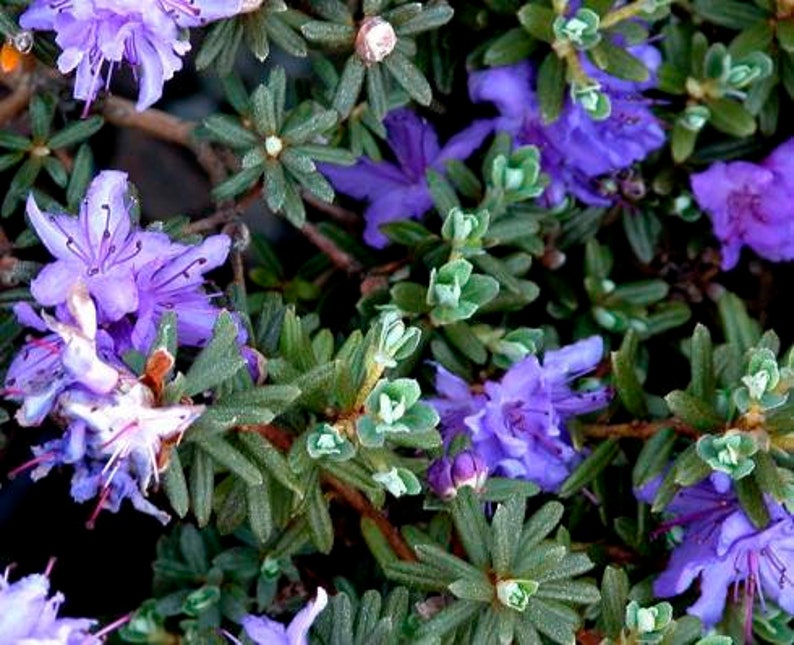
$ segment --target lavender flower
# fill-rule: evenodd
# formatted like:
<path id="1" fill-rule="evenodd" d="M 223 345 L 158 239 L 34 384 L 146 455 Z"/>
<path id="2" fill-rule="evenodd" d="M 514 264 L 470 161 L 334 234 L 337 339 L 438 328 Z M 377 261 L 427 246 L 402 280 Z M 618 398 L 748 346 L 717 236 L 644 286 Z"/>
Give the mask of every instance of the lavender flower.
<path id="1" fill-rule="evenodd" d="M 599 179 L 640 161 L 665 143 L 665 134 L 640 93 L 655 84 L 655 72 L 662 60 L 659 52 L 648 44 L 628 48 L 630 52 L 642 60 L 651 73 L 649 81 L 639 83 L 616 79 L 593 67 L 583 59 L 583 65 L 588 74 L 610 98 L 613 110 L 607 119 L 599 121 L 590 117 L 582 106 L 568 98 L 558 119 L 550 124 L 543 121 L 538 100 L 534 68 L 528 62 L 471 73 L 469 81 L 470 96 L 474 102 L 493 102 L 501 114 L 495 121 L 496 129 L 513 135 L 515 146 L 532 144 L 540 149 L 542 169 L 549 175 L 551 182 L 543 196 L 550 206 L 558 205 L 569 193 L 589 205 L 606 206 L 613 200 L 602 190 Z"/>
<path id="2" fill-rule="evenodd" d="M 287 627 L 265 616 L 259 616 L 249 615 L 243 618 L 242 624 L 247 636 L 257 645 L 309 645 L 307 636 L 313 622 L 326 606 L 329 598 L 323 587 L 318 587 L 316 598 L 299 611 Z"/>
<path id="3" fill-rule="evenodd" d="M 389 142 L 397 163 L 362 158 L 355 166 L 346 167 L 324 164 L 317 165 L 338 191 L 369 203 L 364 215 L 366 222 L 364 240 L 376 249 L 385 247 L 389 239 L 378 229 L 383 224 L 402 219 L 420 217 L 434 205 L 426 180 L 426 172 L 431 169 L 440 173 L 445 173 L 444 163 L 450 160 L 464 160 L 479 147 L 492 128 L 488 122 L 477 122 L 452 138 L 441 148 L 434 130 L 428 122 L 409 109 L 398 109 L 389 113 L 385 119 Z"/>
<path id="4" fill-rule="evenodd" d="M 748 601 L 745 628 L 749 643 L 751 639 L 753 601 L 757 596 L 763 609 L 766 598 L 772 600 L 789 613 L 794 613 L 794 581 L 789 573 L 794 565 L 794 517 L 778 503 L 768 500 L 767 505 L 771 520 L 767 527 L 759 529 L 750 522 L 730 489 L 730 479 L 719 473 L 699 485 L 679 492 L 668 507 L 673 517 L 661 528 L 683 527 L 681 544 L 674 549 L 666 570 L 655 580 L 654 591 L 659 597 L 669 597 L 685 592 L 696 579 L 700 578 L 700 597 L 687 611 L 701 619 L 707 628 L 714 626 L 722 617 L 730 586 L 737 596 L 742 589 Z M 653 485 L 638 495 L 642 500 L 653 497 Z"/>
<path id="5" fill-rule="evenodd" d="M 727 271 L 737 264 L 741 249 L 745 244 L 766 259 L 777 261 L 794 259 L 794 184 L 791 179 L 794 168 L 791 161 L 794 154 L 794 138 L 779 146 L 766 160 L 758 164 L 743 161 L 715 163 L 705 171 L 691 176 L 692 189 L 697 202 L 711 217 L 715 234 L 722 246 L 722 268 Z"/>
<path id="6" fill-rule="evenodd" d="M 477 411 L 463 419 L 470 432 L 473 448 L 483 459 L 491 473 L 508 477 L 527 479 L 536 483 L 545 490 L 555 491 L 582 458 L 572 446 L 563 422 L 569 418 L 602 408 L 610 401 L 611 391 L 605 387 L 584 391 L 573 390 L 570 385 L 577 378 L 593 370 L 604 352 L 601 337 L 594 336 L 561 349 L 547 352 L 542 366 L 535 356 L 528 356 L 510 368 L 499 382 L 487 381 L 484 386 L 485 399 Z"/>
<path id="7" fill-rule="evenodd" d="M 29 575 L 13 583 L 8 582 L 8 569 L 0 579 L 0 645 L 27 644 L 92 645 L 101 641 L 91 636 L 88 631 L 97 621 L 81 618 L 58 618 L 57 615 L 64 598 L 59 592 L 48 598 L 50 585 L 46 574 L 37 574 Z"/>
<path id="8" fill-rule="evenodd" d="M 76 70 L 74 97 L 91 104 L 102 87 L 109 84 L 114 69 L 126 61 L 139 76 L 140 86 L 137 109 L 143 110 L 155 103 L 162 95 L 163 86 L 182 66 L 181 57 L 191 48 L 184 29 L 240 13 L 244 0 L 34 0 L 20 18 L 20 24 L 26 29 L 57 31 L 56 41 L 62 49 L 58 62 L 59 70 L 65 74 Z"/>
<path id="9" fill-rule="evenodd" d="M 436 370 L 435 388 L 439 396 L 435 398 L 430 398 L 426 401 L 435 408 L 440 418 L 440 429 L 444 438 L 448 443 L 457 433 L 466 432 L 465 419 L 478 411 L 487 399 L 483 394 L 477 392 L 465 381 L 447 370 L 437 363 Z"/>
<path id="10" fill-rule="evenodd" d="M 208 238 L 195 247 L 172 243 L 168 257 L 144 266 L 135 278 L 139 296 L 139 304 L 136 321 L 132 333 L 132 341 L 135 348 L 146 352 L 155 336 L 158 322 L 164 312 L 173 310 L 177 313 L 177 326 L 180 343 L 188 345 L 203 345 L 211 336 L 218 310 L 210 304 L 210 300 L 202 288 L 205 273 L 223 264 L 228 256 L 231 240 L 226 235 L 216 235 Z"/>
<path id="11" fill-rule="evenodd" d="M 433 462 L 428 469 L 427 480 L 434 492 L 442 499 L 448 500 L 454 498 L 461 487 L 467 486 L 479 491 L 483 488 L 488 476 L 488 468 L 484 460 L 473 450 L 464 450 L 452 457 L 444 457 Z"/>
<path id="12" fill-rule="evenodd" d="M 103 171 L 92 181 L 77 218 L 64 214 L 42 213 L 31 195 L 27 201 L 27 212 L 32 226 L 48 250 L 56 257 L 56 261 L 45 266 L 31 284 L 31 292 L 38 302 L 45 306 L 55 306 L 64 302 L 73 285 L 82 280 L 96 303 L 102 320 L 112 322 L 135 310 L 138 305 L 138 292 L 135 281 L 136 270 L 159 257 L 170 247 L 170 239 L 164 234 L 134 230 L 131 224 L 126 173 L 115 171 Z"/>

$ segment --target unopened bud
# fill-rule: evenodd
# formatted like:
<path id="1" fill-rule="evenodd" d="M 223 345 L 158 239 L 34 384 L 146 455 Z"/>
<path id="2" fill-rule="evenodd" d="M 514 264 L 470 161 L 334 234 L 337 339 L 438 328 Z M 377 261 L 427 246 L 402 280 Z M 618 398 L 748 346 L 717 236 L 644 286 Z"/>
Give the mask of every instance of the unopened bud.
<path id="1" fill-rule="evenodd" d="M 361 22 L 355 42 L 355 50 L 360 59 L 368 66 L 382 61 L 393 51 L 397 42 L 397 36 L 391 24 L 387 21 L 377 16 L 371 16 L 366 18 Z"/>

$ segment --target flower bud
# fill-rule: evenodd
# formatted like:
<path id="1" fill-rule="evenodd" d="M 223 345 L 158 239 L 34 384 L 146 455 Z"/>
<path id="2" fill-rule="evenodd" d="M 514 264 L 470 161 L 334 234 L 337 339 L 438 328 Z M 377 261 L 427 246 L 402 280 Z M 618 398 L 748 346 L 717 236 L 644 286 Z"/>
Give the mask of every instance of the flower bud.
<path id="1" fill-rule="evenodd" d="M 452 479 L 452 461 L 448 458 L 441 458 L 432 462 L 427 472 L 427 480 L 434 493 L 440 498 L 444 500 L 450 500 L 456 496 L 456 487 Z"/>
<path id="2" fill-rule="evenodd" d="M 473 451 L 469 450 L 465 450 L 455 456 L 452 462 L 451 471 L 452 482 L 457 490 L 464 486 L 468 486 L 472 488 L 476 491 L 480 491 L 486 482 L 488 471 L 487 465 L 480 455 Z"/>
<path id="3" fill-rule="evenodd" d="M 397 42 L 397 36 L 391 24 L 378 16 L 365 17 L 361 23 L 355 41 L 355 50 L 360 59 L 368 66 L 381 62 L 385 58 L 393 51 Z"/>

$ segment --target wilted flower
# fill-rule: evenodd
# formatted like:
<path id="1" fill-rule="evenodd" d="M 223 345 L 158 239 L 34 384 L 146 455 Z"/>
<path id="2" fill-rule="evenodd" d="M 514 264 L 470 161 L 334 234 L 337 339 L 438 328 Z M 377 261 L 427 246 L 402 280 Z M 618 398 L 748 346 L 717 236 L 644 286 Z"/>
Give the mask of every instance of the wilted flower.
<path id="1" fill-rule="evenodd" d="M 655 72 L 662 61 L 659 52 L 648 44 L 628 48 L 631 53 L 642 60 L 650 72 L 650 80 L 640 83 L 616 79 L 582 61 L 588 75 L 599 84 L 599 91 L 610 99 L 611 115 L 603 120 L 594 120 L 580 104 L 567 99 L 557 120 L 551 123 L 544 122 L 537 97 L 536 72 L 527 62 L 472 73 L 468 82 L 473 102 L 493 102 L 501 114 L 495 123 L 496 129 L 514 135 L 514 146 L 533 145 L 539 149 L 541 168 L 551 179 L 543 197 L 550 205 L 558 205 L 569 193 L 587 204 L 603 206 L 611 204 L 611 199 L 600 188 L 598 179 L 644 159 L 650 152 L 659 148 L 666 142 L 664 132 L 640 92 L 653 86 Z"/>
<path id="2" fill-rule="evenodd" d="M 26 576 L 13 583 L 8 582 L 8 569 L 0 579 L 0 645 L 26 644 L 27 645 L 45 644 L 72 645 L 90 645 L 101 642 L 87 632 L 97 621 L 84 618 L 58 618 L 57 613 L 65 597 L 59 592 L 48 598 L 50 584 L 46 574 L 35 574 Z"/>
<path id="3" fill-rule="evenodd" d="M 257 645 L 308 645 L 308 633 L 314 621 L 327 605 L 328 599 L 327 592 L 319 586 L 316 598 L 308 603 L 303 609 L 296 614 L 288 626 L 284 625 L 265 616 L 259 616 L 249 615 L 243 618 L 242 625 L 247 636 Z"/>
<path id="4" fill-rule="evenodd" d="M 489 381 L 484 384 L 484 398 L 463 420 L 471 435 L 473 448 L 482 458 L 492 474 L 531 480 L 546 490 L 556 490 L 582 458 L 571 444 L 563 422 L 571 417 L 600 409 L 608 403 L 611 396 L 610 390 L 604 387 L 583 391 L 574 390 L 571 386 L 575 379 L 594 369 L 602 357 L 603 345 L 601 338 L 595 336 L 560 349 L 547 352 L 542 365 L 535 356 L 528 356 L 511 367 L 499 382 Z M 456 419 L 465 408 L 449 409 L 447 419 Z M 463 391 L 458 387 L 447 390 L 464 403 Z M 442 398 L 430 402 L 443 407 L 450 403 Z M 456 385 L 455 381 L 446 377 L 447 384 Z"/>
<path id="5" fill-rule="evenodd" d="M 691 178 L 693 192 L 699 205 L 711 218 L 715 234 L 722 246 L 722 269 L 729 270 L 738 263 L 741 248 L 746 245 L 764 258 L 774 261 L 794 259 L 794 185 L 792 181 L 794 146 L 794 139 L 790 139 L 759 164 L 743 161 L 717 162 L 701 173 L 693 174 Z"/>
<path id="6" fill-rule="evenodd" d="M 452 138 L 441 148 L 434 130 L 428 122 L 409 109 L 398 109 L 389 113 L 384 121 L 388 134 L 388 140 L 397 162 L 377 161 L 364 157 L 353 166 L 348 167 L 326 164 L 317 165 L 338 191 L 369 203 L 364 215 L 366 222 L 364 240 L 373 247 L 384 248 L 389 240 L 379 229 L 382 224 L 403 219 L 418 218 L 431 208 L 433 203 L 426 177 L 428 169 L 444 174 L 447 160 L 464 160 L 479 147 L 492 128 L 490 123 L 478 121 Z"/>
<path id="7" fill-rule="evenodd" d="M 140 86 L 137 109 L 144 110 L 161 98 L 163 86 L 182 66 L 181 58 L 191 47 L 184 29 L 240 13 L 245 3 L 240 0 L 95 0 L 34 0 L 20 18 L 20 23 L 25 29 L 54 30 L 62 52 L 58 60 L 59 70 L 65 74 L 76 69 L 75 98 L 91 103 L 101 89 L 109 84 L 114 69 L 124 62 L 128 63 L 139 76 Z"/>

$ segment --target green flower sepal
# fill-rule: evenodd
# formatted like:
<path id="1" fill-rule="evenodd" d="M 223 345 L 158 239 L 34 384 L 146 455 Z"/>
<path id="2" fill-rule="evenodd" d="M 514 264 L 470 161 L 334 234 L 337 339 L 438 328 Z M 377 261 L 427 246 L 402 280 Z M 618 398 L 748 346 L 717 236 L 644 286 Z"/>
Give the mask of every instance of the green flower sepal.
<path id="1" fill-rule="evenodd" d="M 697 443 L 696 450 L 701 459 L 709 465 L 713 470 L 727 473 L 733 480 L 738 480 L 750 474 L 755 469 L 755 463 L 751 458 L 758 450 L 758 446 L 752 436 L 740 431 L 730 431 L 723 436 L 708 435 L 701 437 Z"/>
<path id="2" fill-rule="evenodd" d="M 312 459 L 320 459 L 325 458 L 335 461 L 344 461 L 348 460 L 354 456 L 356 452 L 356 447 L 333 426 L 327 423 L 323 423 L 315 427 L 309 434 L 307 438 L 307 452 Z"/>

